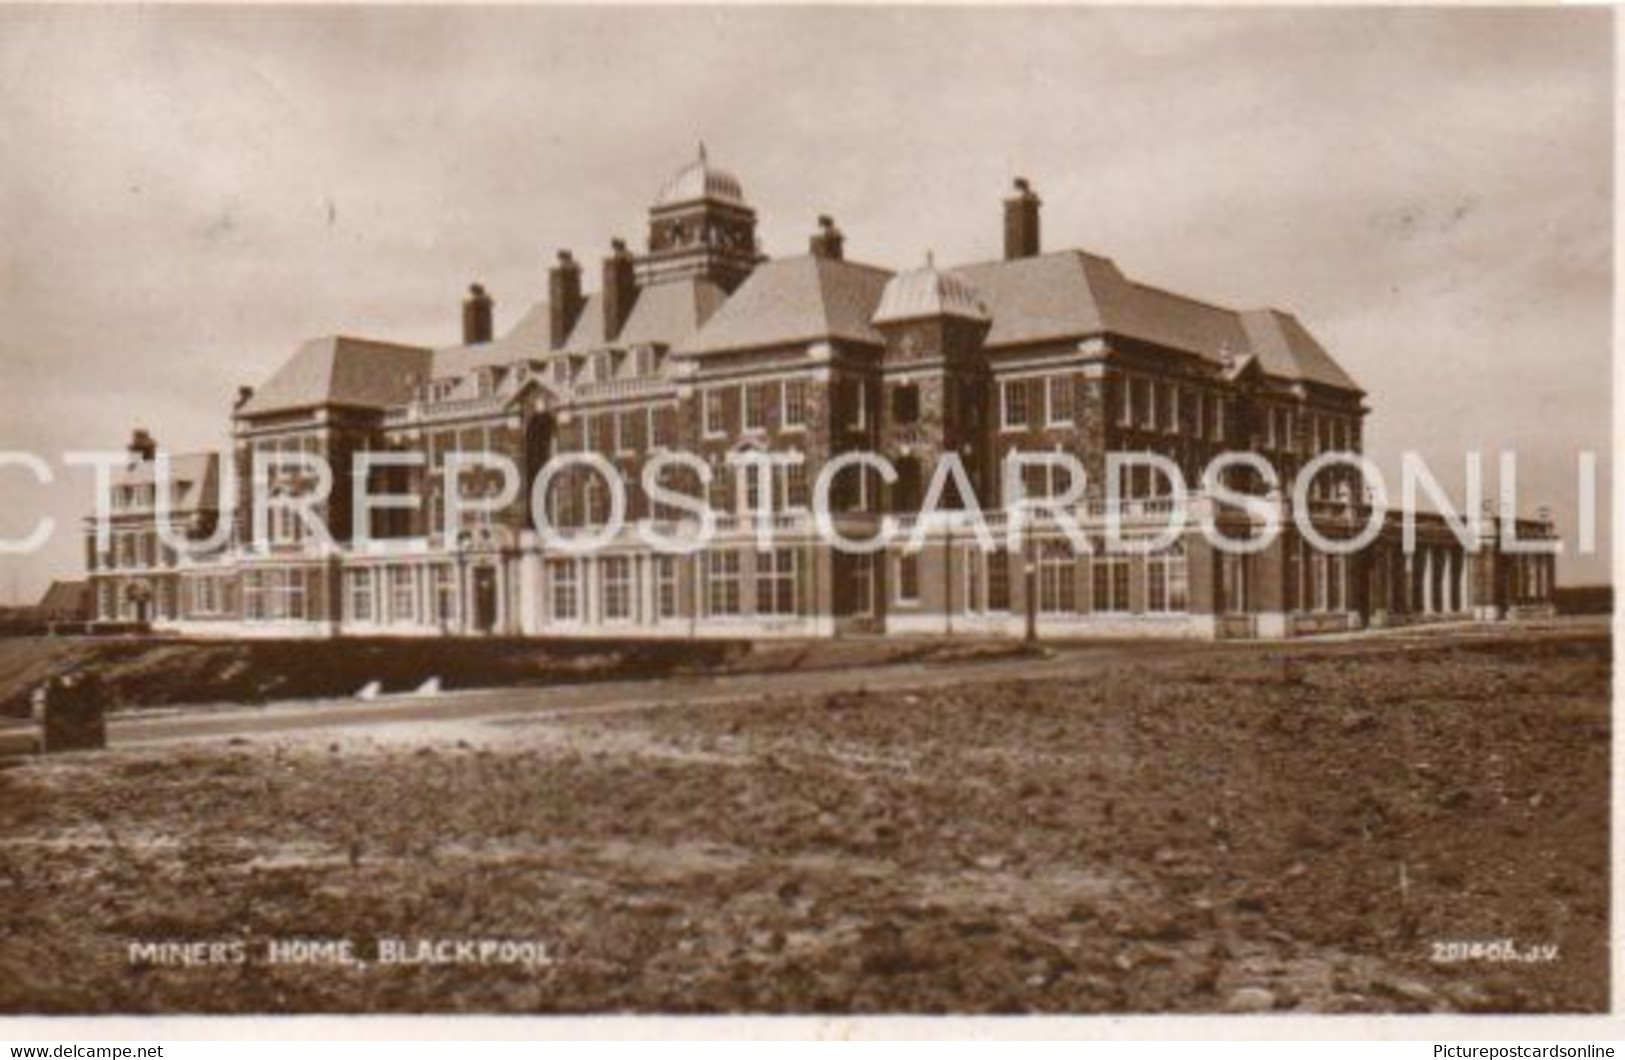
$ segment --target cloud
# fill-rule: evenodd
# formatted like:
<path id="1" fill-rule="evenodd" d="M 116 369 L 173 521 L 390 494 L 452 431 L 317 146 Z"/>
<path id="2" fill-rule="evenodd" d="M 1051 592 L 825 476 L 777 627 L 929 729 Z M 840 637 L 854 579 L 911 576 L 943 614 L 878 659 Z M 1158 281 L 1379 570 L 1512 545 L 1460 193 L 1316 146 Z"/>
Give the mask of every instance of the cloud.
<path id="1" fill-rule="evenodd" d="M 476 277 L 494 290 L 505 323 L 543 293 L 547 263 L 558 246 L 593 261 L 615 234 L 638 240 L 648 200 L 701 137 L 743 180 L 772 254 L 799 252 L 819 212 L 838 216 L 854 256 L 892 266 L 989 258 L 998 252 L 1000 198 L 1017 172 L 1032 177 L 1045 199 L 1045 241 L 1108 254 L 1135 278 L 1223 303 L 1292 308 L 1370 391 L 1372 445 L 1381 457 L 1412 443 L 1441 460 L 1470 444 L 1516 442 L 1551 469 L 1560 516 L 1573 510 L 1561 464 L 1575 448 L 1609 449 L 1612 32 L 1606 10 L 1167 10 L 932 8 L 138 8 L 0 7 L 0 232 L 0 445 L 50 448 L 117 445 L 138 422 L 178 449 L 222 444 L 234 387 L 263 380 L 305 337 L 342 330 L 423 343 L 453 339 L 460 292 Z M 85 508 L 87 484 L 72 480 L 43 493 L 47 510 L 68 521 Z M 8 474 L 0 489 L 13 511 L 43 494 Z M 1565 568 L 1565 577 L 1605 577 L 1600 559 Z M 71 539 L 49 557 L 65 570 L 78 564 Z"/>

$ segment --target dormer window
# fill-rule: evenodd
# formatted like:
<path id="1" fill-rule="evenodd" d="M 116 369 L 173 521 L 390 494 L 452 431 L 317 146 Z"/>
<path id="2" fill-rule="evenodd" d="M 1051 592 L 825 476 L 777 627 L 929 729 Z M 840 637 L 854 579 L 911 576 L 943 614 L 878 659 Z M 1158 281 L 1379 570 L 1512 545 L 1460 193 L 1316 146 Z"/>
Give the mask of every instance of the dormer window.
<path id="1" fill-rule="evenodd" d="M 612 357 L 608 350 L 594 354 L 591 361 L 592 369 L 591 379 L 597 383 L 608 383 L 614 378 L 614 365 Z"/>
<path id="2" fill-rule="evenodd" d="M 571 379 L 571 367 L 568 358 L 561 357 L 553 362 L 552 371 L 553 382 L 558 386 L 567 386 Z"/>

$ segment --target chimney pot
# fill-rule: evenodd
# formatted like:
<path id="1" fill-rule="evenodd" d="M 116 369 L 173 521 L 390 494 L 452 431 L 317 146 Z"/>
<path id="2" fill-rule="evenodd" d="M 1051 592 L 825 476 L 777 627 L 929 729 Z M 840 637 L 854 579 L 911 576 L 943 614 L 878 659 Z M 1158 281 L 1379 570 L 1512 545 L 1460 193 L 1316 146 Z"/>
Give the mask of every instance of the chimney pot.
<path id="1" fill-rule="evenodd" d="M 133 432 L 128 448 L 132 463 L 139 463 L 151 462 L 156 456 L 156 442 L 145 428 L 137 427 Z"/>
<path id="2" fill-rule="evenodd" d="M 490 342 L 493 335 L 493 302 L 481 283 L 475 282 L 469 286 L 469 296 L 463 305 L 463 345 L 476 345 Z"/>
<path id="3" fill-rule="evenodd" d="M 844 236 L 835 223 L 834 219 L 828 215 L 818 215 L 818 231 L 813 234 L 809 241 L 809 252 L 815 257 L 833 260 L 842 260 L 844 255 Z"/>
<path id="4" fill-rule="evenodd" d="M 1037 256 L 1040 252 L 1040 213 L 1041 201 L 1025 177 L 1016 177 L 1014 181 L 1015 194 L 1004 202 L 1005 259 L 1009 260 Z"/>
<path id="5" fill-rule="evenodd" d="M 618 337 L 631 312 L 637 294 L 635 262 L 623 239 L 615 238 L 611 243 L 612 253 L 603 262 L 602 295 L 606 339 L 612 341 Z"/>
<path id="6" fill-rule="evenodd" d="M 583 307 L 581 269 L 568 248 L 557 251 L 557 265 L 549 271 L 549 296 L 550 342 L 552 348 L 558 349 L 564 346 L 579 317 Z"/>

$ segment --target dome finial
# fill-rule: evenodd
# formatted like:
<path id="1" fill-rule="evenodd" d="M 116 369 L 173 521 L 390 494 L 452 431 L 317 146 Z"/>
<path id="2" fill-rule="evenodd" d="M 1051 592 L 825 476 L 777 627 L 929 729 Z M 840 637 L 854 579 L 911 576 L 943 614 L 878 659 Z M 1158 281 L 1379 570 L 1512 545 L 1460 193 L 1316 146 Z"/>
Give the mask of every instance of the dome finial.
<path id="1" fill-rule="evenodd" d="M 935 269 L 934 250 L 927 248 L 925 256 L 925 265 L 927 269 Z"/>
<path id="2" fill-rule="evenodd" d="M 703 138 L 698 143 L 698 160 L 702 163 L 708 162 L 707 151 Z"/>

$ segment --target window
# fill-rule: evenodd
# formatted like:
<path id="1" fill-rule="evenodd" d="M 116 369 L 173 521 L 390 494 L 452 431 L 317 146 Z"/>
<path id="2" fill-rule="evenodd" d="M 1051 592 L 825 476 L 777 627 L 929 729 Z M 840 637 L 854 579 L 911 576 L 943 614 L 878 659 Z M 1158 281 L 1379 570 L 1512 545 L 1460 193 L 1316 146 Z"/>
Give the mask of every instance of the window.
<path id="1" fill-rule="evenodd" d="M 1051 376 L 1046 380 L 1047 396 L 1047 425 L 1052 426 L 1071 426 L 1074 422 L 1074 396 L 1073 376 L 1065 374 Z"/>
<path id="2" fill-rule="evenodd" d="M 1132 380 L 1133 402 L 1133 426 L 1145 429 L 1156 429 L 1156 411 L 1154 407 L 1154 385 L 1152 380 L 1137 377 Z"/>
<path id="3" fill-rule="evenodd" d="M 1182 612 L 1188 610 L 1188 566 L 1182 547 L 1177 545 L 1167 551 L 1148 556 L 1146 565 L 1147 595 L 1146 609 L 1151 612 L 1164 613 Z"/>
<path id="4" fill-rule="evenodd" d="M 552 378 L 555 385 L 561 387 L 568 385 L 572 376 L 568 357 L 560 357 L 552 363 Z"/>
<path id="5" fill-rule="evenodd" d="M 792 549 L 780 548 L 757 554 L 756 575 L 756 612 L 763 615 L 792 615 L 796 613 L 796 554 Z"/>
<path id="6" fill-rule="evenodd" d="M 1151 428 L 1167 432 L 1174 430 L 1174 418 L 1172 404 L 1173 387 L 1168 382 L 1158 380 L 1151 383 L 1153 404 Z"/>
<path id="7" fill-rule="evenodd" d="M 783 485 L 782 510 L 805 510 L 809 503 L 809 493 L 806 462 L 804 461 L 786 466 L 782 480 Z"/>
<path id="8" fill-rule="evenodd" d="M 772 384 L 752 384 L 744 387 L 744 430 L 750 432 L 764 432 L 767 428 L 767 410 Z"/>
<path id="9" fill-rule="evenodd" d="M 553 561 L 548 564 L 549 592 L 553 619 L 561 621 L 572 621 L 579 618 L 578 567 L 575 560 Z"/>
<path id="10" fill-rule="evenodd" d="M 662 619 L 677 618 L 679 611 L 678 568 L 677 557 L 670 555 L 658 555 L 654 557 L 656 576 L 656 604 L 658 617 Z"/>
<path id="11" fill-rule="evenodd" d="M 628 621 L 632 614 L 632 581 L 631 558 L 623 556 L 604 557 L 602 565 L 602 591 L 603 613 L 606 621 Z"/>
<path id="12" fill-rule="evenodd" d="M 892 511 L 902 513 L 914 513 L 919 511 L 923 498 L 922 471 L 920 458 L 913 456 L 904 456 L 896 459 L 895 464 L 897 479 L 892 488 Z"/>
<path id="13" fill-rule="evenodd" d="M 601 383 L 607 383 L 613 379 L 614 371 L 613 361 L 610 353 L 606 351 L 597 353 L 592 356 L 592 377 L 594 382 Z"/>
<path id="14" fill-rule="evenodd" d="M 1028 396 L 1026 380 L 1008 380 L 1001 383 L 1002 428 L 1006 430 L 1025 428 L 1028 424 Z"/>
<path id="15" fill-rule="evenodd" d="M 607 456 L 615 453 L 617 445 L 617 419 L 614 413 L 605 413 L 590 418 L 592 446 L 593 450 Z"/>
<path id="16" fill-rule="evenodd" d="M 454 568 L 449 564 L 438 564 L 434 568 L 435 613 L 438 621 L 445 626 L 455 622 L 457 603 Z"/>
<path id="17" fill-rule="evenodd" d="M 1071 543 L 1066 540 L 1046 540 L 1041 543 L 1039 551 L 1039 609 L 1045 613 L 1070 613 L 1077 611 L 1076 600 L 1075 559 Z"/>
<path id="18" fill-rule="evenodd" d="M 1098 554 L 1092 562 L 1092 598 L 1093 609 L 1098 612 L 1125 612 L 1129 610 L 1129 557 L 1121 555 Z"/>
<path id="19" fill-rule="evenodd" d="M 720 390 L 709 390 L 704 393 L 704 431 L 707 436 L 716 437 L 725 435 L 727 431 L 724 393 Z"/>
<path id="20" fill-rule="evenodd" d="M 1225 409 L 1226 399 L 1221 394 L 1210 394 L 1209 399 L 1209 412 L 1208 423 L 1211 441 L 1224 442 L 1227 433 Z"/>
<path id="21" fill-rule="evenodd" d="M 416 621 L 414 571 L 411 567 L 400 566 L 389 569 L 390 600 L 390 620 L 395 623 Z"/>
<path id="22" fill-rule="evenodd" d="M 719 616 L 737 615 L 741 613 L 741 556 L 738 551 L 714 551 L 707 554 L 707 608 L 709 614 Z"/>
<path id="23" fill-rule="evenodd" d="M 262 620 L 266 617 L 263 580 L 262 572 L 252 571 L 244 573 L 242 591 L 245 617 L 250 620 Z"/>
<path id="24" fill-rule="evenodd" d="M 898 555 L 896 567 L 896 599 L 901 603 L 918 603 L 920 587 L 919 558 L 918 552 L 905 552 Z"/>
<path id="25" fill-rule="evenodd" d="M 616 453 L 621 454 L 635 453 L 642 446 L 641 429 L 644 422 L 644 415 L 641 410 L 628 410 L 620 413 L 616 419 Z"/>
<path id="26" fill-rule="evenodd" d="M 212 614 L 220 612 L 218 596 L 218 587 L 214 577 L 201 577 L 193 581 L 194 608 L 201 613 Z"/>
<path id="27" fill-rule="evenodd" d="M 1134 426 L 1134 416 L 1133 381 L 1131 376 L 1123 375 L 1119 382 L 1119 389 L 1120 399 L 1119 404 L 1118 425 L 1125 427 Z"/>
<path id="28" fill-rule="evenodd" d="M 799 379 L 785 381 L 783 385 L 782 394 L 781 422 L 783 430 L 803 429 L 806 424 L 807 398 L 807 381 Z"/>
<path id="29" fill-rule="evenodd" d="M 652 447 L 671 447 L 676 443 L 677 411 L 676 406 L 664 405 L 653 408 L 649 411 L 650 422 L 649 431 Z"/>
<path id="30" fill-rule="evenodd" d="M 1175 384 L 1171 383 L 1165 385 L 1165 392 L 1167 404 L 1164 427 L 1167 432 L 1173 434 L 1180 434 L 1181 398 L 1181 388 Z"/>
<path id="31" fill-rule="evenodd" d="M 657 360 L 655 352 L 651 347 L 643 346 L 635 350 L 634 362 L 635 374 L 640 377 L 646 377 L 656 374 Z"/>
<path id="32" fill-rule="evenodd" d="M 920 395 L 918 385 L 911 383 L 895 384 L 891 392 L 891 409 L 893 421 L 899 424 L 912 424 L 918 422 L 920 411 Z"/>
<path id="33" fill-rule="evenodd" d="M 348 604 L 348 613 L 351 620 L 359 622 L 372 622 L 374 617 L 373 598 L 373 573 L 371 569 L 353 569 L 347 572 Z"/>
<path id="34" fill-rule="evenodd" d="M 986 553 L 986 610 L 990 612 L 1007 612 L 1010 608 L 1010 556 L 1006 549 L 996 549 Z"/>

